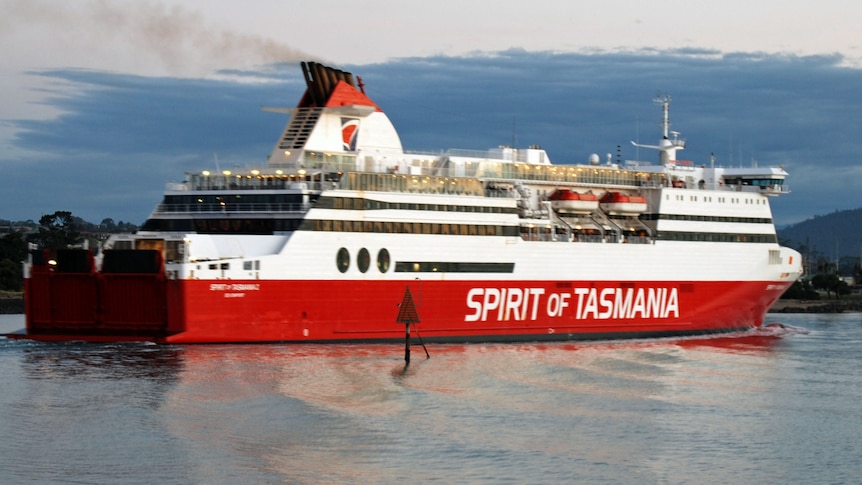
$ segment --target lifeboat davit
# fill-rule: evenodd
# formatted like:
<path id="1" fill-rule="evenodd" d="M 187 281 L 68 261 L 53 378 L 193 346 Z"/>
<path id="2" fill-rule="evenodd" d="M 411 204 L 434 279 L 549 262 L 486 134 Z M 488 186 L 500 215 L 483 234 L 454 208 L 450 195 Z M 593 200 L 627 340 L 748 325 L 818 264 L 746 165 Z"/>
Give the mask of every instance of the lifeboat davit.
<path id="1" fill-rule="evenodd" d="M 619 215 L 637 215 L 647 211 L 647 202 L 645 197 L 637 195 L 629 195 L 618 192 L 608 192 L 600 199 L 600 206 L 605 213 Z"/>
<path id="2" fill-rule="evenodd" d="M 556 189 L 549 197 L 553 209 L 558 212 L 563 213 L 570 213 L 587 214 L 596 210 L 600 204 L 598 198 L 595 194 L 589 193 L 580 193 L 567 189 Z"/>

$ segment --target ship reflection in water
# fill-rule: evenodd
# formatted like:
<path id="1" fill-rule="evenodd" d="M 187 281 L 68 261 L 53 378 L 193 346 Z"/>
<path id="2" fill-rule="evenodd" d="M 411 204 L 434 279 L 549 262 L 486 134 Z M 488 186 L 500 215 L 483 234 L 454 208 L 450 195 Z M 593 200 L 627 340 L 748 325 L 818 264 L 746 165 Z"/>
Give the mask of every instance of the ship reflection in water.
<path id="1" fill-rule="evenodd" d="M 0 368 L 4 388 L 0 426 L 3 475 L 12 482 L 167 483 L 499 482 L 666 483 L 743 483 L 821 480 L 838 483 L 852 479 L 859 468 L 859 448 L 853 449 L 860 416 L 857 405 L 862 381 L 857 372 L 842 371 L 842 359 L 859 359 L 862 330 L 856 328 L 849 344 L 835 334 L 836 325 L 854 316 L 833 316 L 821 322 L 810 316 L 782 315 L 788 326 L 713 338 L 584 343 L 429 345 L 430 359 L 417 352 L 406 368 L 401 345 L 219 345 L 185 346 L 50 344 L 0 339 Z"/>

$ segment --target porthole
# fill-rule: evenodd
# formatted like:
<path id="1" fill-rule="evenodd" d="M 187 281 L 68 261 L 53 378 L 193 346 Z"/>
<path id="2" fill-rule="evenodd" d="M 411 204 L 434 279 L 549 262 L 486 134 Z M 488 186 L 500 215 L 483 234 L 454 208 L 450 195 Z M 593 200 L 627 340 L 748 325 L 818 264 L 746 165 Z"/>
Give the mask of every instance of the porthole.
<path id="1" fill-rule="evenodd" d="M 377 267 L 381 273 L 386 273 L 390 266 L 390 257 L 389 253 L 387 249 L 383 248 L 378 252 L 377 259 Z"/>
<path id="2" fill-rule="evenodd" d="M 336 263 L 338 268 L 341 273 L 345 273 L 348 269 L 350 264 L 350 258 L 349 251 L 345 248 L 341 247 L 337 254 L 337 259 Z"/>
<path id="3" fill-rule="evenodd" d="M 365 248 L 361 248 L 358 253 L 357 258 L 357 265 L 360 272 L 364 273 L 368 270 L 370 263 L 370 256 L 369 251 Z"/>

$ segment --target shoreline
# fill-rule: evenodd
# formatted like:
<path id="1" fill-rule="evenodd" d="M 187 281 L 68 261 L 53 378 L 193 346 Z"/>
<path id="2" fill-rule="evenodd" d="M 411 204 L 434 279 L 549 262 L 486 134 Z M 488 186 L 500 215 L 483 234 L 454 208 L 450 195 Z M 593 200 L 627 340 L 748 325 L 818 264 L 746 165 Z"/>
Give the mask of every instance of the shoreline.
<path id="1" fill-rule="evenodd" d="M 23 314 L 25 311 L 23 293 L 2 291 L 0 294 L 0 314 Z"/>
<path id="2" fill-rule="evenodd" d="M 770 308 L 769 313 L 834 313 L 857 312 L 862 312 L 862 300 L 855 299 L 825 300 L 803 300 L 791 299 L 779 300 Z"/>

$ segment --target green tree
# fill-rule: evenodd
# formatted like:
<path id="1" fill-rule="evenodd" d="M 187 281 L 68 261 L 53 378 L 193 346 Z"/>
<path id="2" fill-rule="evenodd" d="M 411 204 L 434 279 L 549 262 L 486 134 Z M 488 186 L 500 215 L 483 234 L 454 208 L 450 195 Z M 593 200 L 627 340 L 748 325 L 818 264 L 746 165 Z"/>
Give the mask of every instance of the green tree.
<path id="1" fill-rule="evenodd" d="M 22 289 L 23 278 L 22 263 L 27 258 L 27 244 L 22 237 L 20 233 L 11 233 L 0 238 L 0 290 L 19 291 Z"/>
<path id="2" fill-rule="evenodd" d="M 81 236 L 71 212 L 65 211 L 56 211 L 54 214 L 42 216 L 39 221 L 39 233 L 36 238 L 40 246 L 53 250 L 66 248 L 71 245 L 77 244 L 82 240 Z"/>
<path id="3" fill-rule="evenodd" d="M 112 218 L 106 218 L 102 220 L 100 225 L 100 229 L 107 232 L 111 232 L 116 231 L 117 225 Z"/>
<path id="4" fill-rule="evenodd" d="M 800 279 L 794 282 L 788 290 L 782 295 L 781 299 L 817 300 L 821 297 L 814 289 L 809 281 Z"/>
<path id="5" fill-rule="evenodd" d="M 23 287 L 23 281 L 22 262 L 14 262 L 8 259 L 4 259 L 0 261 L 0 290 L 13 291 L 21 291 Z"/>
<path id="6" fill-rule="evenodd" d="M 841 285 L 847 286 L 837 275 L 829 273 L 831 274 L 816 274 L 811 280 L 812 286 L 816 289 L 822 290 L 827 292 L 827 297 L 831 297 L 834 291 L 836 298 L 839 294 Z"/>

